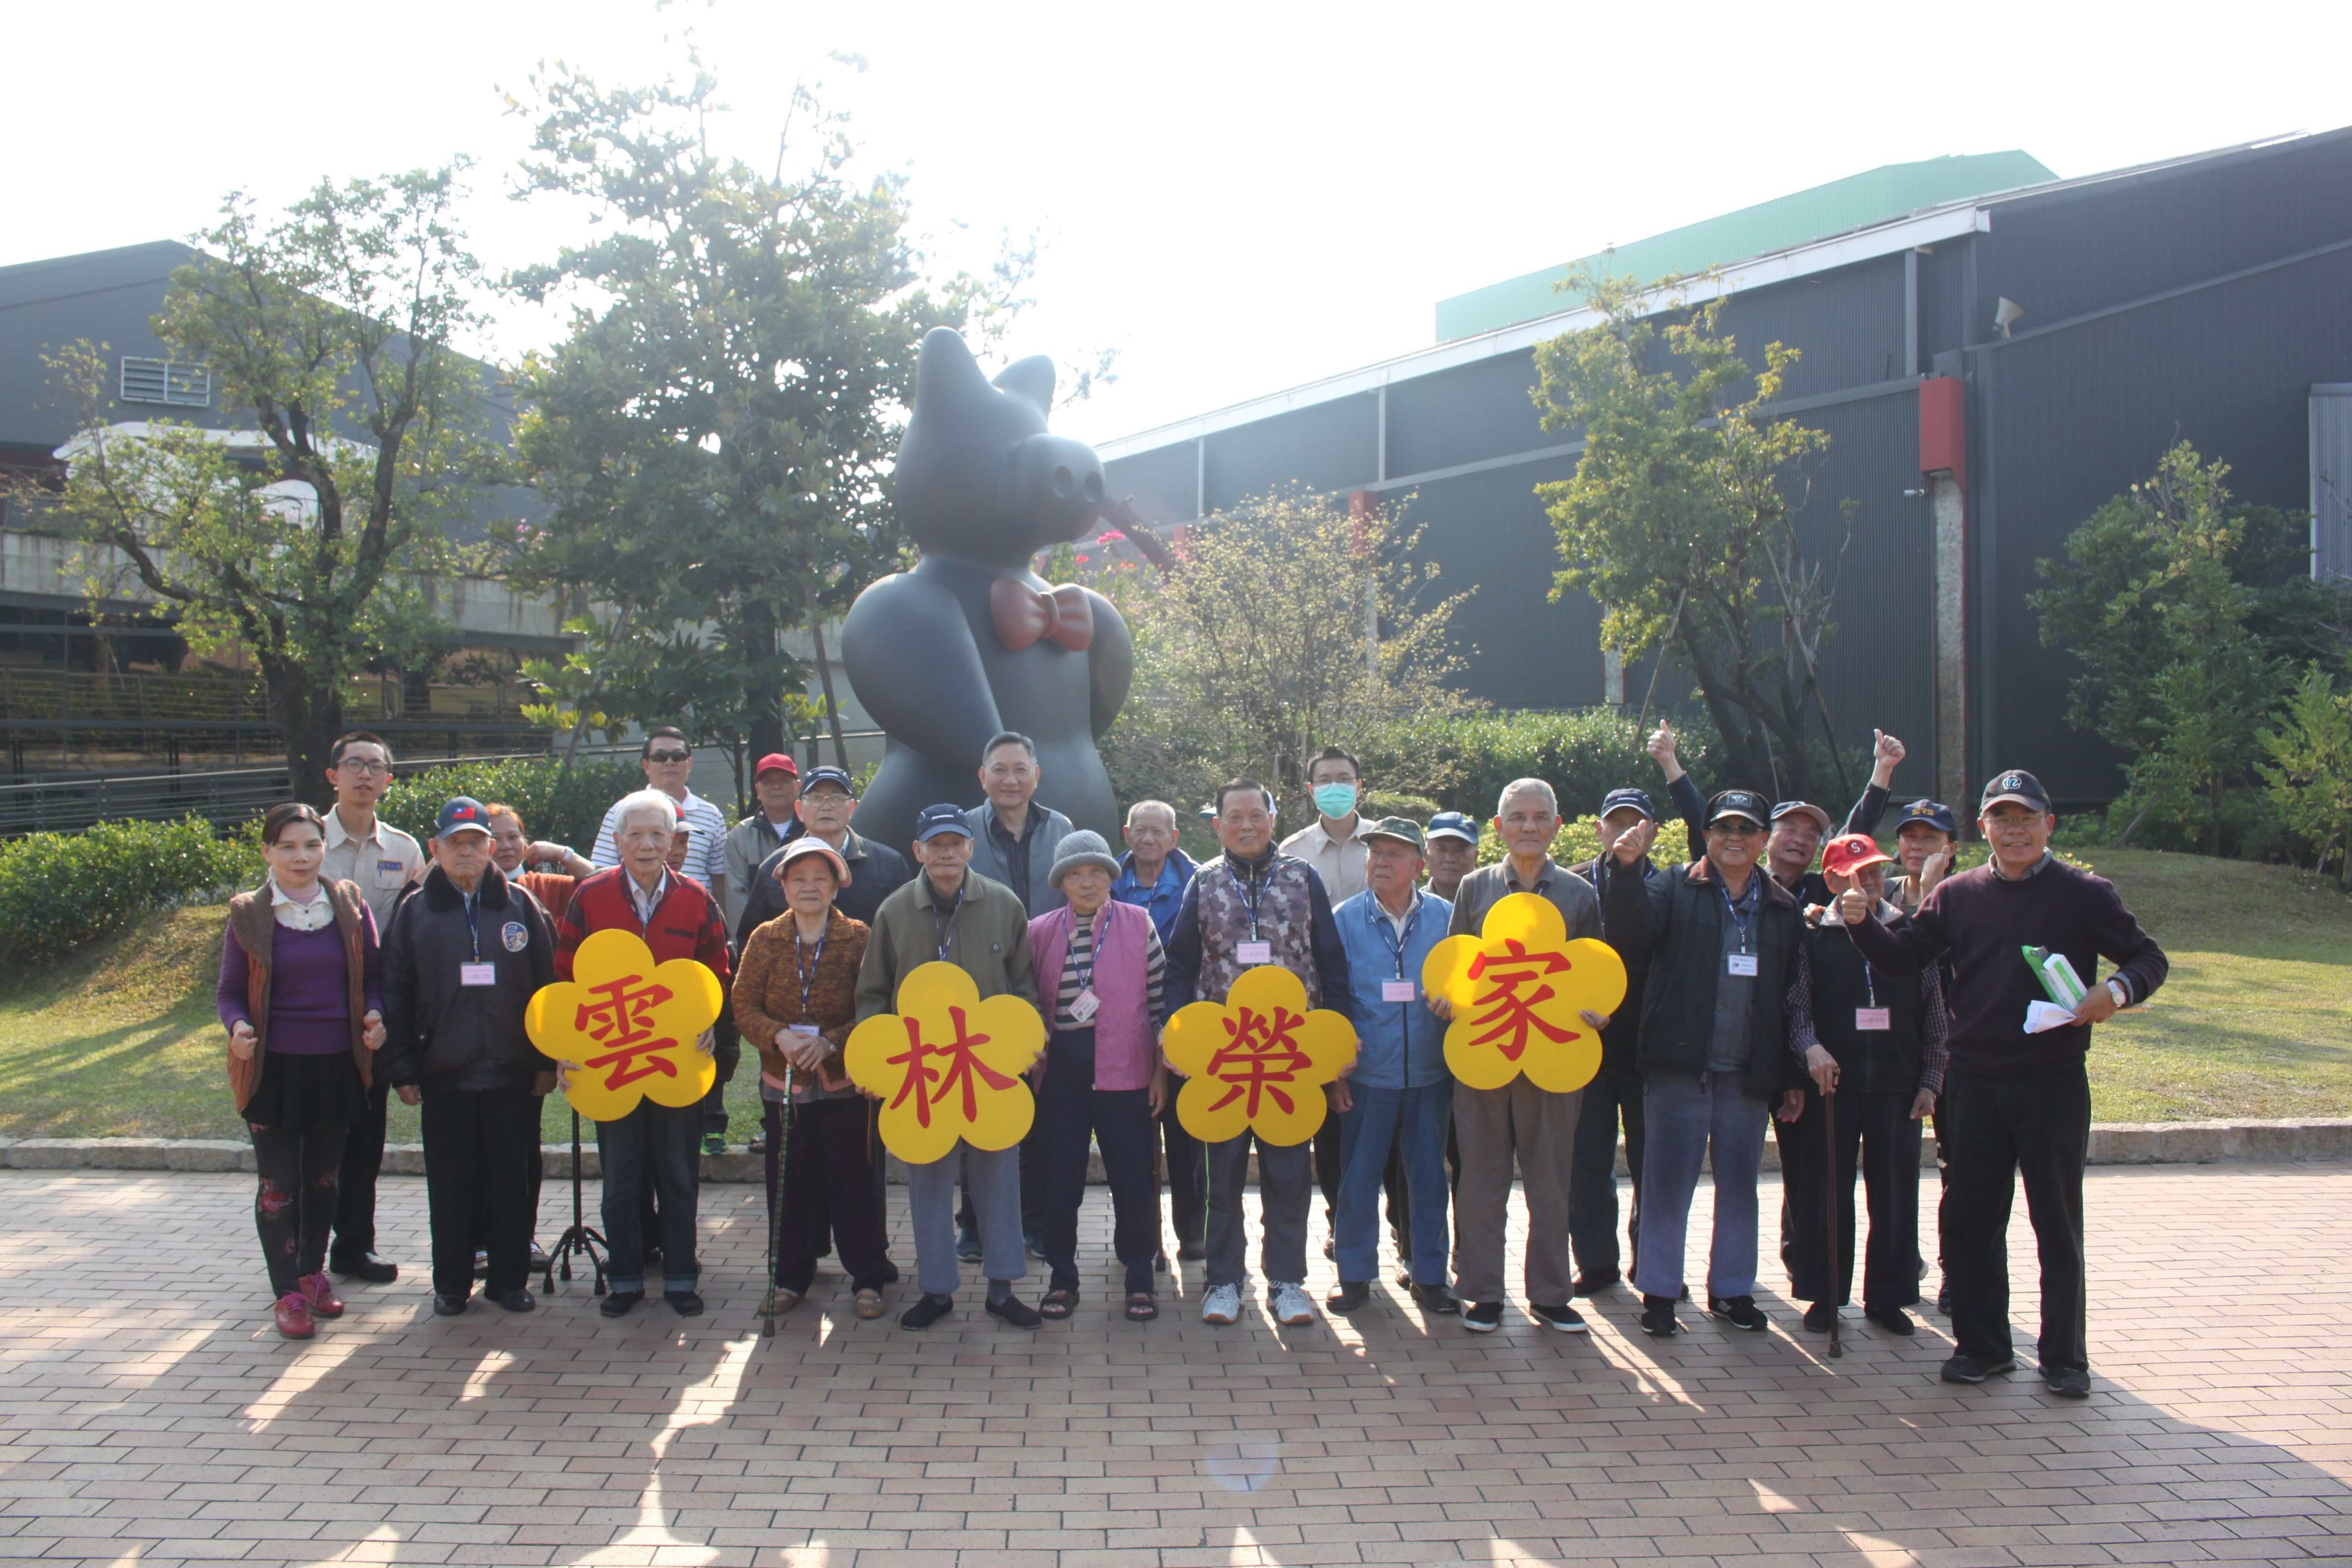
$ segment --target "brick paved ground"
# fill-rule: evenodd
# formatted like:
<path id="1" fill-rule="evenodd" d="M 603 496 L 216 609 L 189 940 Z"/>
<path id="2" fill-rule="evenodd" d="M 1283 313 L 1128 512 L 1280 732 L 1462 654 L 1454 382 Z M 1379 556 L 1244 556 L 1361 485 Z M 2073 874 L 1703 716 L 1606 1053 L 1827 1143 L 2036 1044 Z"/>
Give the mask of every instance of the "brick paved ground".
<path id="1" fill-rule="evenodd" d="M 1355 1323 L 1276 1332 L 1255 1299 L 1243 1325 L 1218 1331 L 1197 1322 L 1198 1273 L 1148 1330 L 1113 1320 L 1107 1196 L 1097 1188 L 1086 1219 L 1087 1297 L 1074 1322 L 1024 1335 L 967 1310 L 925 1336 L 852 1319 L 834 1275 L 770 1342 L 750 1337 L 760 1245 L 756 1194 L 733 1187 L 706 1193 L 709 1316 L 687 1324 L 659 1307 L 609 1324 L 579 1283 L 530 1316 L 432 1317 L 422 1273 L 422 1183 L 386 1178 L 386 1234 L 411 1274 L 393 1288 L 350 1289 L 351 1312 L 300 1347 L 268 1331 L 245 1177 L 0 1175 L 0 1556 L 152 1565 L 202 1558 L 310 1563 L 984 1564 L 1733 1561 L 2000 1563 L 2352 1559 L 2352 1167 L 2100 1169 L 2089 1180 L 2096 1394 L 2086 1405 L 2053 1402 L 2030 1374 L 1972 1392 L 1937 1384 L 1942 1323 L 1904 1343 L 1851 1318 L 1848 1356 L 1829 1363 L 1777 1297 L 1769 1336 L 1734 1335 L 1701 1320 L 1666 1345 L 1641 1337 L 1629 1296 L 1604 1298 L 1590 1339 L 1547 1335 L 1514 1310 L 1503 1333 L 1479 1339 L 1385 1299 Z M 2015 1257 L 2031 1269 L 2021 1205 Z M 2030 1346 L 2032 1289 L 2017 1304 Z"/>

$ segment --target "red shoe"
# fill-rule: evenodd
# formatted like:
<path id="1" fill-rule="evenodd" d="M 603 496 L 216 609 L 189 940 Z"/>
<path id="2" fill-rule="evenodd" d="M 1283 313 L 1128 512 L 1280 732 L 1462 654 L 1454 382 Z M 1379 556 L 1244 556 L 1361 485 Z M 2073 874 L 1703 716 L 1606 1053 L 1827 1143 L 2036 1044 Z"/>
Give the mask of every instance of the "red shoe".
<path id="1" fill-rule="evenodd" d="M 290 1339 L 307 1339 L 314 1336 L 315 1329 L 309 1300 L 303 1291 L 299 1289 L 278 1299 L 274 1310 L 276 1326 L 281 1336 Z"/>
<path id="2" fill-rule="evenodd" d="M 310 1315 L 315 1318 L 331 1319 L 342 1315 L 344 1303 L 335 1291 L 324 1270 L 299 1279 L 298 1288 L 307 1303 Z"/>

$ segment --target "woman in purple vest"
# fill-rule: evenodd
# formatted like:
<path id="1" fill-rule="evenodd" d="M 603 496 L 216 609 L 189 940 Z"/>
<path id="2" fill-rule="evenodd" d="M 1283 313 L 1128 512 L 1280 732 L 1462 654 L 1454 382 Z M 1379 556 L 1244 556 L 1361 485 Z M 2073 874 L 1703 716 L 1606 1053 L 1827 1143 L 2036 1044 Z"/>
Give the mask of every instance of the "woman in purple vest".
<path id="1" fill-rule="evenodd" d="M 1163 948 L 1147 911 L 1109 899 L 1118 866 L 1099 834 L 1077 830 L 1060 841 L 1049 877 L 1067 903 L 1032 921 L 1028 933 L 1051 1030 L 1037 1091 L 1034 1164 L 1043 1190 L 1035 1195 L 1039 1252 L 1050 1268 L 1050 1287 L 1038 1310 L 1046 1319 L 1068 1319 L 1080 1297 L 1075 1258 L 1077 1214 L 1085 1194 L 1090 1138 L 1100 1145 L 1115 1212 L 1114 1251 L 1126 1271 L 1126 1318 L 1138 1322 L 1157 1318 L 1152 1264 L 1159 1247 L 1158 1194 L 1152 1162 L 1153 1122 L 1168 1098 L 1167 1072 L 1156 1043 L 1163 1015 Z"/>

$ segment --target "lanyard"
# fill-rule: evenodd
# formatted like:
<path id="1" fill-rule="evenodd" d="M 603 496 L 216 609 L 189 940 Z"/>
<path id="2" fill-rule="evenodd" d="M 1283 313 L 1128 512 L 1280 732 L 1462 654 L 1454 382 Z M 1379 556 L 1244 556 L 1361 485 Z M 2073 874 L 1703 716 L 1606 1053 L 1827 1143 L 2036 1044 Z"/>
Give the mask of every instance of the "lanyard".
<path id="1" fill-rule="evenodd" d="M 1404 954 L 1409 947 L 1424 903 L 1424 897 L 1416 890 L 1412 907 L 1401 936 L 1395 934 L 1390 919 L 1374 900 L 1373 919 L 1377 934 L 1391 953 L 1394 963 L 1396 978 L 1406 978 Z"/>
<path id="2" fill-rule="evenodd" d="M 1243 901 L 1249 916 L 1252 941 L 1259 940 L 1259 909 L 1265 883 L 1256 883 L 1253 891 L 1253 884 L 1247 883 L 1234 872 L 1232 860 L 1228 858 L 1225 867 L 1227 876 Z"/>
<path id="3" fill-rule="evenodd" d="M 1729 892 L 1722 884 L 1719 874 L 1716 879 L 1739 939 L 1742 954 L 1751 952 L 1751 932 L 1757 909 L 1760 904 L 1760 884 L 1755 879 L 1759 874 L 1751 869 L 1748 886 L 1741 900 L 1750 906 L 1744 916 Z"/>
<path id="4" fill-rule="evenodd" d="M 960 883 L 951 910 L 943 922 L 940 918 L 936 886 L 932 888 L 933 900 L 932 908 L 937 942 L 937 957 L 940 962 L 948 962 L 956 926 L 964 899 L 964 886 Z"/>
<path id="5" fill-rule="evenodd" d="M 480 960 L 478 919 L 478 892 L 461 894 L 461 902 L 468 923 L 473 962 L 478 963 Z"/>
<path id="6" fill-rule="evenodd" d="M 1087 955 L 1084 971 L 1077 971 L 1076 950 L 1080 919 L 1074 914 L 1072 918 L 1072 935 L 1067 950 L 1066 965 L 1076 973 L 1081 992 L 1090 988 L 1092 976 L 1099 959 L 1100 918 L 1090 919 L 1086 927 L 1087 941 Z"/>
<path id="7" fill-rule="evenodd" d="M 809 1020 L 809 1002 L 818 968 L 821 964 L 829 931 L 818 938 L 813 958 L 803 959 L 803 946 L 796 923 L 794 931 L 796 972 L 800 986 L 800 1005 L 803 1020 Z"/>

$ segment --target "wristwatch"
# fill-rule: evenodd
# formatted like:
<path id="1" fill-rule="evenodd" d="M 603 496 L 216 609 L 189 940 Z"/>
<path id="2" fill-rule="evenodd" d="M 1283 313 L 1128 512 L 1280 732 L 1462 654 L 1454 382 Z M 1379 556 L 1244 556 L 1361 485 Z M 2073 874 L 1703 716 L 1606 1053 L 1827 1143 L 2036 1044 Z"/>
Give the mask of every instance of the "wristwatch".
<path id="1" fill-rule="evenodd" d="M 2105 984 L 2114 997 L 2119 1009 L 2130 1005 L 2130 997 L 2126 989 L 2117 979 L 2111 977 Z"/>

